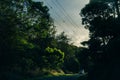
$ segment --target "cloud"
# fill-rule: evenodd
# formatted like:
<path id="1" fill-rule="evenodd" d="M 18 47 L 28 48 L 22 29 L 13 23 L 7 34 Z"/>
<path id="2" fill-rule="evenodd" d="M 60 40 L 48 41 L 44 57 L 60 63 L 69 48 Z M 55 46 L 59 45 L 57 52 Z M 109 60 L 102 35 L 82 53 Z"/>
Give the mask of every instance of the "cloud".
<path id="1" fill-rule="evenodd" d="M 55 25 L 57 26 L 56 28 L 58 32 L 58 34 L 63 31 L 71 38 L 72 38 L 72 42 L 74 42 L 74 45 L 80 46 L 80 42 L 85 41 L 83 40 L 87 40 L 90 38 L 88 37 L 89 33 L 87 29 L 86 31 L 83 26 L 82 24 L 81 26 L 81 18 L 79 14 L 81 9 L 90 1 L 88 0 L 33 0 L 36 1 L 43 1 L 45 4 L 46 5 L 50 8 L 50 14 L 54 20 Z M 64 7 L 64 11 L 63 9 Z"/>

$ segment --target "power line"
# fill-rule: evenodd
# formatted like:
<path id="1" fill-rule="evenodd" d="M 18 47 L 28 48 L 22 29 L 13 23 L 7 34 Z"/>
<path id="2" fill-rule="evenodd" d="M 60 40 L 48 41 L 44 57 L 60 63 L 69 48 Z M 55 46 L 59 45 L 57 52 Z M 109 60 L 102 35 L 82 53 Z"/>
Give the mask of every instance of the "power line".
<path id="1" fill-rule="evenodd" d="M 52 0 L 52 2 L 58 9 L 59 7 L 59 9 L 64 16 L 65 16 L 69 23 L 75 27 L 75 25 L 73 23 L 63 10 L 63 8 L 62 10 L 60 6 L 59 6 Z"/>
<path id="2" fill-rule="evenodd" d="M 52 5 L 53 7 L 51 7 L 51 5 L 46 1 L 46 3 L 51 9 L 53 9 L 53 7 L 57 7 L 65 17 L 64 18 L 66 17 L 67 20 L 68 20 L 69 23 L 75 28 L 77 29 L 78 32 L 78 29 L 80 29 L 80 28 L 78 28 L 78 26 L 76 24 L 72 19 L 70 16 L 68 16 L 69 14 L 65 10 L 64 8 L 63 9 L 62 10 L 60 5 L 59 6 L 56 3 L 52 1 L 53 4 L 54 4 L 54 6 Z M 58 16 L 59 18 L 62 18 L 61 15 L 58 14 L 57 12 L 56 9 L 54 9 L 54 13 L 56 14 L 56 16 Z M 72 30 L 75 35 L 77 33 L 76 30 Z M 66 22 L 62 22 L 65 23 L 68 26 L 68 24 Z M 64 19 L 62 21 L 66 21 Z M 58 25 L 61 26 L 61 24 Z M 68 14 L 66 15 L 66 14 Z M 63 9 L 64 9 L 64 10 Z M 71 18 L 71 19 L 70 18 Z M 74 22 L 74 23 L 73 22 Z M 58 24 L 58 23 L 57 23 Z"/>
<path id="3" fill-rule="evenodd" d="M 52 10 L 53 7 L 47 2 L 46 3 Z M 56 11 L 54 11 L 56 15 L 53 16 L 57 16 L 60 17 L 59 13 L 58 15 Z M 62 25 L 58 23 L 57 23 L 60 27 Z M 57 22 L 57 21 L 56 20 L 56 22 Z"/>
<path id="4" fill-rule="evenodd" d="M 62 18 L 62 22 L 65 24 L 67 25 L 65 26 L 69 26 L 66 22 L 61 16 L 59 13 L 60 12 L 55 11 L 57 10 L 55 9 L 53 10 L 57 17 L 58 15 L 58 18 Z M 46 4 L 52 9 L 54 9 L 52 8 L 56 6 L 56 3 L 55 5 L 54 3 L 55 6 L 52 7 L 47 1 Z M 75 33 L 74 29 L 73 31 L 72 29 L 73 33 Z M 57 8 L 59 8 L 58 5 Z M 74 26 L 72 23 L 71 24 Z M 63 15 L 65 16 L 67 15 Z M 53 2 L 52 1 L 52 3 L 53 3 Z M 63 14 L 64 14 L 64 13 L 63 12 Z M 65 18 L 66 17 L 64 17 L 64 18 Z M 61 24 L 60 25 L 61 27 Z"/>
<path id="5" fill-rule="evenodd" d="M 59 15 L 55 9 L 53 10 L 55 14 L 54 15 L 54 16 L 58 16 L 57 17 L 62 19 L 62 22 L 66 24 L 68 27 L 68 25 L 63 18 Z M 46 3 L 52 10 L 54 6 L 52 7 L 46 0 Z M 56 23 L 60 26 L 62 26 L 60 23 Z M 57 22 L 57 20 L 55 21 Z"/>
<path id="6" fill-rule="evenodd" d="M 60 2 L 56 0 L 57 3 L 62 9 L 70 19 L 74 24 L 76 26 L 79 28 L 79 27 L 76 23 L 66 11 L 63 6 L 59 3 Z"/>
<path id="7" fill-rule="evenodd" d="M 63 15 L 65 15 L 68 21 L 73 25 L 74 28 L 76 28 L 76 30 L 75 31 L 73 30 L 73 32 L 74 34 L 77 34 L 77 32 L 81 31 L 81 29 L 79 27 L 75 22 L 69 15 L 66 11 L 61 4 L 59 4 L 59 2 L 57 1 L 58 2 L 57 4 L 55 2 L 52 1 L 55 4 L 55 6 L 59 8 L 60 7 L 60 10 L 63 13 Z M 58 6 L 59 5 L 59 7 Z M 78 30 L 80 30 L 78 31 Z M 57 4 L 58 4 L 58 5 Z M 67 15 L 67 16 L 66 16 Z"/>

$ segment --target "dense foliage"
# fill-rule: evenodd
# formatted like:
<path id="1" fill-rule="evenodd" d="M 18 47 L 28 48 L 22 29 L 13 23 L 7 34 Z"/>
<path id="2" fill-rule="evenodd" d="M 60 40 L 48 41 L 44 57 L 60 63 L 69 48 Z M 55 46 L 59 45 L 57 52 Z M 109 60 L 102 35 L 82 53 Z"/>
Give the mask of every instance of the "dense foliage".
<path id="1" fill-rule="evenodd" d="M 3 0 L 5 1 L 0 1 L 0 36 L 1 34 L 0 41 L 0 79 L 7 80 L 11 79 L 13 80 L 17 80 L 23 78 L 20 76 L 29 76 L 42 75 L 44 74 L 44 70 L 61 69 L 66 73 L 70 72 L 74 72 L 75 73 L 79 71 L 80 64 L 76 55 L 78 48 L 78 47 L 71 45 L 73 44 L 68 44 L 70 40 L 64 32 L 59 35 L 55 36 L 56 31 L 53 22 L 52 18 L 50 17 L 49 10 L 46 6 L 44 6 L 42 2 L 34 2 L 30 0 L 18 0 L 20 1 L 14 0 Z"/>
<path id="2" fill-rule="evenodd" d="M 91 2 L 84 7 L 81 11 L 81 16 L 83 17 L 82 22 L 83 20 L 83 26 L 84 24 L 86 29 L 87 28 L 90 32 L 90 37 L 89 41 L 87 41 L 83 42 L 83 45 L 87 45 L 88 47 L 86 50 L 84 49 L 86 52 L 86 54 L 82 54 L 85 55 L 87 54 L 86 59 L 87 57 L 87 61 L 84 62 L 89 64 L 88 65 L 84 67 L 88 72 L 88 80 L 111 80 L 120 79 L 118 75 L 120 71 L 118 68 L 120 66 L 119 61 L 119 52 L 120 46 L 119 48 L 120 43 L 119 38 L 120 40 L 120 28 L 119 5 L 119 0 L 111 1 L 97 1 L 91 0 Z"/>

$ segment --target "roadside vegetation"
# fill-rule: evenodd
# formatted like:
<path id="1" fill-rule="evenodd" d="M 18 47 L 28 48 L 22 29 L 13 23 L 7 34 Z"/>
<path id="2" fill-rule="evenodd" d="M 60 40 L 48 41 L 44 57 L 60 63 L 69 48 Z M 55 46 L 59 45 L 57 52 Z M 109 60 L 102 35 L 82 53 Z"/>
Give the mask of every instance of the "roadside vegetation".
<path id="1" fill-rule="evenodd" d="M 71 43 L 71 39 L 67 36 L 65 32 L 58 34 L 57 33 L 55 24 L 54 26 L 54 21 L 51 17 L 49 11 L 49 7 L 45 6 L 43 2 L 35 2 L 31 0 L 1 0 L 0 3 L 0 80 L 45 80 L 49 79 L 54 80 L 106 80 L 115 80 L 120 79 L 119 75 L 120 71 L 120 57 L 119 59 L 120 53 L 120 12 L 119 5 L 120 1 L 118 0 L 97 0 L 99 1 L 94 0 L 90 0 L 90 2 L 82 9 L 80 14 L 82 18 L 82 23 L 85 27 L 85 28 L 89 30 L 89 35 L 90 39 L 87 41 L 82 42 L 83 47 L 79 47 L 75 46 Z"/>
<path id="2" fill-rule="evenodd" d="M 80 52 L 81 48 L 74 46 L 71 42 L 67 35 L 63 32 L 57 36 L 56 31 L 56 27 L 54 24 L 54 22 L 49 13 L 49 10 L 47 6 L 45 6 L 43 2 L 35 2 L 31 0 L 18 0 L 20 1 L 14 0 L 3 0 L 5 1 L 0 1 L 0 36 L 1 34 L 0 41 L 0 79 L 3 80 L 17 80 L 25 78 L 29 78 L 47 75 L 47 76 L 52 75 L 59 75 L 70 74 L 78 73 L 80 69 L 80 62 L 77 56 Z"/>

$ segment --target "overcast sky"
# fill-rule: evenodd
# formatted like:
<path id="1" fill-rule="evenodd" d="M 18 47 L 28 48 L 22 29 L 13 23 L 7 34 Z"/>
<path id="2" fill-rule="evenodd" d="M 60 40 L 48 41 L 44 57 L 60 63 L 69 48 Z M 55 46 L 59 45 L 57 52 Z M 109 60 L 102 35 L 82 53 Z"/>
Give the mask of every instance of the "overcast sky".
<path id="1" fill-rule="evenodd" d="M 47 5 L 49 7 L 51 16 L 54 20 L 54 22 L 56 26 L 56 28 L 58 32 L 59 33 L 63 31 L 72 39 L 72 43 L 73 41 L 75 45 L 80 46 L 80 42 L 87 40 L 88 40 L 88 34 L 89 36 L 88 30 L 84 29 L 83 25 L 81 25 L 81 18 L 79 14 L 81 9 L 90 1 L 88 0 L 33 0 L 36 1 L 43 1 L 45 5 Z"/>

